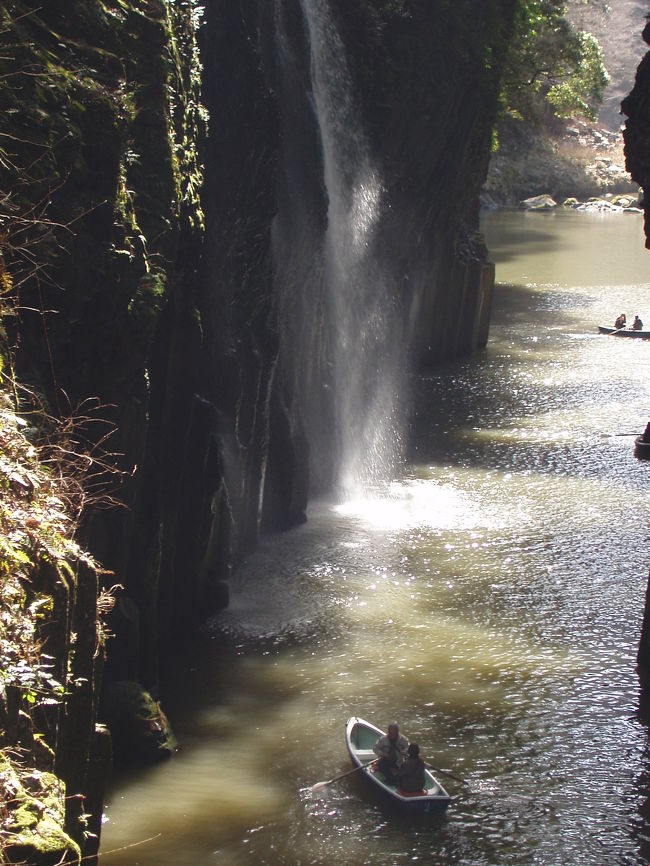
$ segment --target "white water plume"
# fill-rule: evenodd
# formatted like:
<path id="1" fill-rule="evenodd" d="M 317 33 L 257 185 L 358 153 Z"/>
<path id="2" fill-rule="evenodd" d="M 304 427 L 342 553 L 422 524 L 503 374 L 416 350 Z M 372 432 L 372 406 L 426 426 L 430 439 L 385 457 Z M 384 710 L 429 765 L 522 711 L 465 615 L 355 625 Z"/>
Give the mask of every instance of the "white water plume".
<path id="1" fill-rule="evenodd" d="M 313 100 L 322 146 L 324 182 L 328 199 L 327 227 L 323 243 L 325 293 L 330 330 L 337 427 L 338 484 L 346 496 L 358 488 L 388 480 L 402 452 L 397 402 L 403 365 L 399 319 L 391 278 L 377 261 L 375 246 L 377 231 L 385 205 L 382 179 L 373 161 L 355 98 L 343 42 L 334 25 L 327 0 L 300 0 L 310 39 Z"/>

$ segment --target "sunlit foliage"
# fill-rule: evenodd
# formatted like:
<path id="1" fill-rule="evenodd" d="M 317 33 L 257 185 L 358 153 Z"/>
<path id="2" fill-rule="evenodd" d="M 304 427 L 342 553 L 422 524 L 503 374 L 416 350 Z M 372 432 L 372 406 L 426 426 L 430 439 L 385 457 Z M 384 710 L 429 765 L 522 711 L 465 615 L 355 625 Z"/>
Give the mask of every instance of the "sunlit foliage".
<path id="1" fill-rule="evenodd" d="M 575 29 L 566 16 L 567 4 L 558 0 L 519 0 L 516 13 L 512 39 L 504 74 L 502 96 L 503 113 L 533 123 L 538 122 L 551 110 L 558 117 L 565 118 L 578 115 L 594 120 L 609 78 L 603 62 L 602 51 L 595 37 Z"/>

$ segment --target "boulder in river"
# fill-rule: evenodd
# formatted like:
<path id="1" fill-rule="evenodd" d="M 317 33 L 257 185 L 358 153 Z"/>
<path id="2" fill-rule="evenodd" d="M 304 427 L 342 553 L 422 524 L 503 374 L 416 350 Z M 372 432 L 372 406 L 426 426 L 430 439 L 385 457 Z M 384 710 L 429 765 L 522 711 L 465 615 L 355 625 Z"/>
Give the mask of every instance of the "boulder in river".
<path id="1" fill-rule="evenodd" d="M 168 721 L 158 702 L 138 683 L 133 681 L 117 681 L 106 686 L 102 695 L 101 714 L 110 731 L 113 743 L 113 751 L 116 762 L 125 761 L 136 761 L 144 763 L 153 763 L 168 757 L 177 749 L 177 743 Z"/>
<path id="2" fill-rule="evenodd" d="M 525 199 L 520 202 L 520 208 L 528 210 L 549 210 L 558 207 L 556 202 L 549 194 L 543 194 Z"/>
<path id="3" fill-rule="evenodd" d="M 606 199 L 594 197 L 583 203 L 578 206 L 576 210 L 592 212 L 611 212 L 613 213 L 622 212 L 622 207 L 611 202 Z"/>

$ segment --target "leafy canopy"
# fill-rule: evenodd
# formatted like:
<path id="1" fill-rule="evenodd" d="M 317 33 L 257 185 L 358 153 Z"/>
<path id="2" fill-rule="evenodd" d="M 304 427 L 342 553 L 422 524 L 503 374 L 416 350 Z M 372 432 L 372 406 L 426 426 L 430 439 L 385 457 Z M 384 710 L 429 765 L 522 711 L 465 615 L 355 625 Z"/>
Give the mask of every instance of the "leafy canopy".
<path id="1" fill-rule="evenodd" d="M 602 51 L 598 42 L 593 36 L 575 29 L 566 16 L 567 4 L 561 0 L 518 0 L 511 44 L 504 71 L 502 101 L 504 113 L 513 117 L 536 123 L 551 109 L 557 117 L 566 118 L 576 115 L 582 115 L 594 121 L 610 76 L 604 66 Z M 602 0 L 585 0 L 585 2 L 599 2 L 602 6 Z"/>

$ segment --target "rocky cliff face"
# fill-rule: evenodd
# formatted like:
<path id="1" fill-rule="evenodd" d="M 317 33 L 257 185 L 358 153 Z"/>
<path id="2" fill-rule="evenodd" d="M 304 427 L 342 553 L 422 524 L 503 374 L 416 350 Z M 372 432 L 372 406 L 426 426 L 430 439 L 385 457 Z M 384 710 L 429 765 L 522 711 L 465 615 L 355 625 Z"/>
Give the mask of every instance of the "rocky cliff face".
<path id="1" fill-rule="evenodd" d="M 635 181 L 641 186 L 644 199 L 644 226 L 646 239 L 645 246 L 650 250 L 650 201 L 648 194 L 650 187 L 650 52 L 647 52 L 637 69 L 634 87 L 622 104 L 621 108 L 627 119 L 623 133 L 625 144 L 626 167 Z M 644 712 L 647 712 L 647 694 L 650 683 L 650 575 L 649 577 L 641 635 L 637 657 L 639 673 L 645 689 Z M 643 30 L 643 37 L 646 43 L 650 45 L 650 23 Z"/>
<path id="2" fill-rule="evenodd" d="M 644 194 L 644 202 L 646 247 L 650 249 L 650 202 L 647 194 L 650 184 L 650 53 L 646 53 L 637 69 L 634 87 L 621 106 L 622 113 L 627 116 L 623 134 L 625 145 L 626 167 L 634 181 L 640 185 Z M 646 43 L 650 45 L 650 25 L 646 25 L 642 35 Z"/>
<path id="3" fill-rule="evenodd" d="M 486 172 L 502 54 L 506 46 L 514 3 L 345 3 L 335 0 L 325 5 L 341 44 L 327 36 L 329 27 L 307 2 L 289 1 L 276 4 L 281 13 L 265 32 L 264 73 L 278 100 L 281 146 L 278 173 L 278 212 L 274 222 L 273 250 L 278 266 L 280 353 L 279 381 L 291 429 L 305 432 L 311 451 L 311 485 L 326 486 L 339 459 L 331 445 L 347 385 L 335 359 L 345 353 L 348 370 L 355 363 L 327 326 L 339 314 L 352 321 L 360 343 L 367 328 L 358 315 L 359 306 L 369 306 L 363 283 L 371 279 L 377 297 L 383 290 L 400 328 L 384 328 L 383 344 L 401 343 L 403 363 L 421 364 L 472 352 L 487 341 L 493 272 L 477 232 L 478 194 Z M 343 233 L 356 238 L 358 228 L 372 261 L 361 264 L 361 252 L 346 248 L 345 238 L 332 231 L 332 221 L 349 222 Z M 328 278 L 335 269 L 358 299 L 353 310 L 328 290 Z M 351 399 L 360 414 L 374 415 L 366 387 Z M 356 190 L 366 217 L 354 227 L 354 206 L 346 200 L 346 190 Z M 337 101 L 346 120 L 339 128 L 330 115 Z M 375 367 L 388 375 L 389 348 Z M 341 62 L 341 51 L 346 59 L 333 81 L 326 71 Z M 313 40 L 325 34 L 329 44 L 316 51 Z M 375 344 L 363 347 L 369 356 L 382 355 Z M 342 80 L 354 92 L 338 93 Z M 383 317 L 377 309 L 375 324 Z"/>
<path id="4" fill-rule="evenodd" d="M 353 53 L 366 67 L 362 88 L 368 99 L 368 111 L 386 175 L 392 211 L 385 230 L 386 255 L 399 262 L 410 323 L 413 355 L 420 364 L 470 353 L 487 342 L 493 273 L 478 231 L 478 193 L 486 178 L 501 68 L 515 3 L 442 2 L 438 4 L 408 3 L 381 28 L 376 49 L 371 36 L 362 43 L 369 48 Z"/>
<path id="5" fill-rule="evenodd" d="M 261 531 L 287 528 L 304 519 L 309 487 L 330 485 L 337 456 L 330 443 L 338 396 L 331 377 L 336 355 L 332 307 L 319 276 L 332 217 L 333 187 L 314 84 L 315 25 L 308 0 L 212 0 L 200 11 L 191 0 L 51 0 L 9 0 L 1 9 L 0 159 L 5 172 L 0 243 L 7 345 L 20 380 L 31 388 L 19 397 L 22 410 L 41 402 L 52 415 L 64 415 L 92 396 L 98 403 L 76 410 L 75 429 L 123 474 L 99 473 L 82 529 L 94 554 L 124 588 L 110 622 L 114 633 L 106 669 L 106 682 L 139 681 L 156 694 L 161 657 L 211 610 L 227 602 L 227 581 L 242 552 L 254 546 Z M 346 56 L 346 84 L 358 123 L 358 148 L 379 179 L 373 229 L 365 235 L 372 259 L 387 277 L 389 308 L 400 323 L 400 358 L 419 364 L 471 352 L 487 342 L 493 273 L 477 229 L 479 191 L 485 176 L 503 51 L 507 43 L 515 0 L 456 0 L 381 2 L 331 0 L 329 13 L 338 51 Z M 112 438 L 99 444 L 98 421 L 116 426 Z M 100 509 L 120 500 L 126 508 Z"/>

